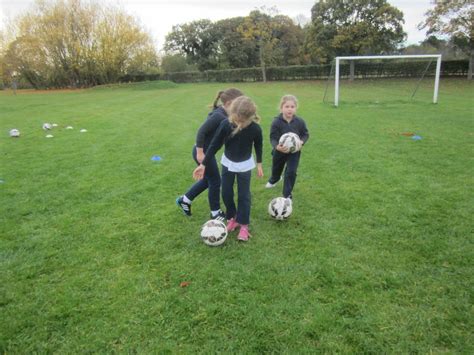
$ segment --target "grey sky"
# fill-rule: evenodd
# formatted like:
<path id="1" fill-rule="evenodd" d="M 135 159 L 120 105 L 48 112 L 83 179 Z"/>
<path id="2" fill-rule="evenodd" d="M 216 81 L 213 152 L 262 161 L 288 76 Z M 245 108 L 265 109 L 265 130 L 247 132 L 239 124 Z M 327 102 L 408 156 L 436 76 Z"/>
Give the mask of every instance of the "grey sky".
<path id="1" fill-rule="evenodd" d="M 247 15 L 250 11 L 263 6 L 270 8 L 275 6 L 280 14 L 288 15 L 292 18 L 302 15 L 310 19 L 311 15 L 311 9 L 316 0 L 205 0 L 101 0 L 101 2 L 119 4 L 130 14 L 140 19 L 142 24 L 153 36 L 158 48 L 162 47 L 167 33 L 171 31 L 173 25 L 181 24 L 195 20 L 206 18 L 213 21 L 221 19 Z M 423 20 L 425 12 L 434 5 L 432 0 L 387 0 L 393 5 L 403 11 L 405 20 L 404 30 L 408 33 L 407 44 L 417 43 L 425 38 L 425 32 L 417 30 L 417 24 Z M 27 9 L 33 4 L 34 0 L 0 0 L 0 28 L 7 18 L 13 18 Z"/>

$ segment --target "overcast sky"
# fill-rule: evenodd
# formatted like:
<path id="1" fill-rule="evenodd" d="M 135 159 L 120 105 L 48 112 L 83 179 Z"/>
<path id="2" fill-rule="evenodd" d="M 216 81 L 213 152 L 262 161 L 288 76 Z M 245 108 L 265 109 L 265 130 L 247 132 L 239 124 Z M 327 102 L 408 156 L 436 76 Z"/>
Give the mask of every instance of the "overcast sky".
<path id="1" fill-rule="evenodd" d="M 300 15 L 310 19 L 312 6 L 316 3 L 316 0 L 98 0 L 103 2 L 119 4 L 130 14 L 140 19 L 141 23 L 153 36 L 158 48 L 162 48 L 166 34 L 171 31 L 173 25 L 181 24 L 200 19 L 209 19 L 213 21 L 232 17 L 248 15 L 250 11 L 263 6 L 268 8 L 276 7 L 279 13 L 294 18 Z M 408 33 L 407 44 L 415 44 L 425 39 L 425 31 L 419 31 L 416 25 L 423 20 L 425 11 L 434 6 L 432 0 L 388 0 L 388 2 L 403 11 L 405 20 L 404 30 Z M 3 24 L 5 19 L 11 19 L 28 9 L 35 2 L 31 0 L 0 0 L 0 28 Z"/>

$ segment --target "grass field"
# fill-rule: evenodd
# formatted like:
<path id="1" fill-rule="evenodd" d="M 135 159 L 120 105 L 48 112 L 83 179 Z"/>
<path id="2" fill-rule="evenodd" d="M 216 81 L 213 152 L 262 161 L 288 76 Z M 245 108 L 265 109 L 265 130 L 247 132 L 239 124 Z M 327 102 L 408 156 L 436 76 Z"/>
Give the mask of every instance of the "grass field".
<path id="1" fill-rule="evenodd" d="M 438 105 L 431 104 L 429 99 L 404 100 L 388 95 L 389 100 L 347 102 L 352 93 L 345 91 L 339 109 L 322 103 L 325 82 L 295 82 L 234 84 L 257 102 L 265 138 L 263 180 L 252 177 L 251 241 L 242 245 L 232 233 L 222 247 L 209 248 L 199 240 L 200 227 L 208 218 L 207 196 L 200 196 L 193 205 L 193 216 L 187 219 L 176 207 L 174 200 L 193 182 L 191 175 L 194 165 L 190 155 L 195 136 L 217 91 L 230 85 L 202 84 L 143 83 L 68 92 L 0 92 L 0 353 L 109 353 L 207 353 L 218 352 L 265 353 L 353 352 L 358 353 L 473 353 L 473 182 L 474 86 L 466 81 L 442 79 Z M 281 193 L 281 184 L 273 190 L 263 188 L 271 168 L 269 128 L 282 94 L 293 93 L 300 99 L 299 114 L 306 120 L 311 136 L 303 150 L 295 191 L 293 215 L 285 222 L 272 221 L 266 211 L 269 200 Z M 58 123 L 50 140 L 41 128 L 43 122 Z M 372 86 L 356 85 L 354 95 L 374 93 Z M 18 140 L 7 136 L 12 127 L 23 132 Z M 418 142 L 403 134 L 410 131 L 422 137 Z M 163 157 L 159 163 L 149 160 L 154 154 Z"/>

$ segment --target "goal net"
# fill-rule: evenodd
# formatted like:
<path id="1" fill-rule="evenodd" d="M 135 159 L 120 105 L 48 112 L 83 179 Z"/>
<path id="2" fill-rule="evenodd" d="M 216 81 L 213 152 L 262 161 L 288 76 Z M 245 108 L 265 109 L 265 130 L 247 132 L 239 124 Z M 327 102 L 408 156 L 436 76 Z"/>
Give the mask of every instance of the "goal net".
<path id="1" fill-rule="evenodd" d="M 392 55 L 388 56 L 357 56 L 335 57 L 326 85 L 323 101 L 331 103 L 338 107 L 340 103 L 370 103 L 374 104 L 397 101 L 408 101 L 412 100 L 437 103 L 441 61 L 441 55 Z"/>

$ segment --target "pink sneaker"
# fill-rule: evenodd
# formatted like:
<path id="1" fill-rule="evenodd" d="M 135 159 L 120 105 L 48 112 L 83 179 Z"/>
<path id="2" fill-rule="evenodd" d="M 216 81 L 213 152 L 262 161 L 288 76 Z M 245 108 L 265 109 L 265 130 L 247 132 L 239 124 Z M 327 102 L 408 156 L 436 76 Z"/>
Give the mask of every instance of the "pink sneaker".
<path id="1" fill-rule="evenodd" d="M 240 226 L 240 224 L 236 222 L 236 220 L 235 218 L 231 218 L 227 223 L 227 231 L 230 232 L 234 231 L 236 228 Z"/>
<path id="2" fill-rule="evenodd" d="M 248 240 L 250 236 L 248 229 L 248 225 L 241 225 L 241 226 L 237 239 L 241 241 L 248 241 Z"/>

